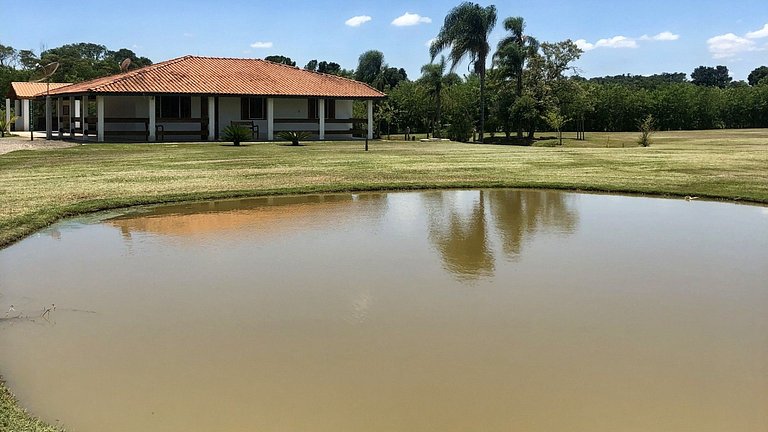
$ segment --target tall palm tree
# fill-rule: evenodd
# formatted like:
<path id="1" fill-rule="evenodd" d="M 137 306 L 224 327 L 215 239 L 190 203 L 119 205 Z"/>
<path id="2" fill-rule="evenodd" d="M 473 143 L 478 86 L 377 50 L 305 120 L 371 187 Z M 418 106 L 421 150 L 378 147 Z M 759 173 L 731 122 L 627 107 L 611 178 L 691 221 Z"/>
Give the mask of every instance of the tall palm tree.
<path id="1" fill-rule="evenodd" d="M 430 46 L 431 61 L 443 50 L 450 48 L 451 71 L 454 71 L 460 61 L 468 56 L 475 73 L 480 76 L 480 143 L 483 139 L 485 122 L 485 102 L 484 98 L 485 88 L 486 63 L 490 48 L 488 38 L 496 23 L 497 18 L 495 6 L 481 7 L 478 3 L 464 2 L 451 10 L 446 17 L 443 26 L 435 39 Z"/>
<path id="2" fill-rule="evenodd" d="M 501 40 L 498 44 L 496 53 L 494 56 L 494 63 L 502 69 L 503 74 L 516 80 L 516 94 L 519 99 L 522 96 L 523 88 L 523 73 L 526 61 L 537 53 L 539 49 L 539 43 L 537 39 L 531 36 L 524 34 L 525 24 L 523 17 L 509 17 L 504 20 L 503 26 L 510 34 Z M 517 130 L 517 137 L 522 139 L 523 131 L 522 124 L 519 124 Z"/>
<path id="3" fill-rule="evenodd" d="M 426 84 L 429 93 L 432 97 L 435 103 L 435 115 L 433 121 L 433 133 L 435 137 L 440 137 L 441 113 L 441 94 L 443 86 L 444 76 L 446 65 L 445 57 L 441 55 L 440 62 L 425 64 L 421 69 L 422 75 L 421 79 Z"/>

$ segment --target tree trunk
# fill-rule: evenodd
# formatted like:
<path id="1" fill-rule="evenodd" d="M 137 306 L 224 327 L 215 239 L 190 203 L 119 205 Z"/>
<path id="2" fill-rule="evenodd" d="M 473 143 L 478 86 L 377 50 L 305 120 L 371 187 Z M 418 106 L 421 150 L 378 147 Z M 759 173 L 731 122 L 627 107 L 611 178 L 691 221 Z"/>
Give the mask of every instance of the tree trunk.
<path id="1" fill-rule="evenodd" d="M 437 102 L 436 113 L 436 125 L 437 127 L 435 137 L 441 137 L 440 127 L 441 123 L 441 100 L 440 91 L 438 90 L 436 97 Z"/>
<path id="2" fill-rule="evenodd" d="M 483 143 L 484 139 L 485 113 L 484 99 L 485 87 L 485 68 L 484 66 L 485 58 L 482 58 L 483 64 L 482 69 L 480 73 L 480 117 L 479 140 L 480 143 Z"/>
<path id="3" fill-rule="evenodd" d="M 516 94 L 518 100 L 522 97 L 523 82 L 522 67 L 517 75 Z M 522 139 L 523 137 L 523 126 L 520 122 L 517 126 L 517 138 Z"/>

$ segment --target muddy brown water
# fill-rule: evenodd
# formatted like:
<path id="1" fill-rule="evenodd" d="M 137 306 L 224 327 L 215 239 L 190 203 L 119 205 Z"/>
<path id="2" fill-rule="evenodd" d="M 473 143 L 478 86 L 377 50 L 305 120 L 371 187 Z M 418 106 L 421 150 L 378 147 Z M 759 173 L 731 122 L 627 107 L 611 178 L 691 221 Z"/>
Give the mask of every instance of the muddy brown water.
<path id="1" fill-rule="evenodd" d="M 245 200 L 162 207 L 104 220 L 75 220 L 61 223 L 0 251 L 0 369 L 22 404 L 37 416 L 73 431 L 590 431 L 767 431 L 768 422 L 768 208 L 708 202 L 535 191 L 483 190 L 318 196 Z"/>

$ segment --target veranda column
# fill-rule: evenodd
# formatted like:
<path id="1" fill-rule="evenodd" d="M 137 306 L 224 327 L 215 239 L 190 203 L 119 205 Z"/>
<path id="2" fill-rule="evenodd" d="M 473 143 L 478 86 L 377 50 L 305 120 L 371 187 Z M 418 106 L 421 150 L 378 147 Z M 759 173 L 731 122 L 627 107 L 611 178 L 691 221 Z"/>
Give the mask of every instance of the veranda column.
<path id="1" fill-rule="evenodd" d="M 318 99 L 318 106 L 319 128 L 319 139 L 324 141 L 325 137 L 325 99 Z"/>
<path id="2" fill-rule="evenodd" d="M 80 107 L 81 107 L 80 111 L 81 117 L 81 126 L 83 138 L 85 140 L 87 140 L 87 132 L 88 126 L 87 119 L 89 108 L 89 102 L 88 95 L 83 95 Z"/>
<path id="3" fill-rule="evenodd" d="M 367 121 L 368 125 L 367 130 L 367 138 L 369 139 L 373 139 L 373 101 L 368 99 L 367 104 Z"/>
<path id="4" fill-rule="evenodd" d="M 15 123 L 17 131 L 18 130 L 23 130 L 22 126 L 21 125 L 23 122 L 23 115 L 21 107 L 21 101 L 17 99 L 18 100 L 14 100 L 14 114 L 18 117 Z"/>
<path id="5" fill-rule="evenodd" d="M 274 138 L 274 98 L 268 98 L 267 101 L 267 140 L 272 141 Z"/>
<path id="6" fill-rule="evenodd" d="M 105 129 L 104 114 L 105 109 L 104 108 L 104 96 L 96 96 L 97 110 L 97 142 L 104 142 Z"/>
<path id="7" fill-rule="evenodd" d="M 23 131 L 27 131 L 31 130 L 30 127 L 30 100 L 22 100 L 22 125 Z"/>
<path id="8" fill-rule="evenodd" d="M 8 126 L 9 131 L 10 129 L 11 107 L 11 102 L 10 98 L 6 98 L 5 110 L 6 114 L 6 123 Z"/>
<path id="9" fill-rule="evenodd" d="M 69 101 L 70 99 L 70 103 L 69 112 L 70 113 L 68 122 L 69 124 L 69 132 L 70 138 L 74 138 L 74 127 L 76 116 L 75 106 L 76 102 L 74 96 L 70 96 Z"/>
<path id="10" fill-rule="evenodd" d="M 149 120 L 148 124 L 149 132 L 149 141 L 152 142 L 156 141 L 156 100 L 155 96 L 149 96 L 148 103 L 148 116 Z"/>
<path id="11" fill-rule="evenodd" d="M 215 141 L 215 132 L 217 127 L 216 123 L 215 108 L 215 100 L 214 96 L 209 96 L 208 99 L 208 141 Z"/>
<path id="12" fill-rule="evenodd" d="M 52 102 L 50 96 L 46 96 L 45 101 L 45 110 L 46 132 L 46 139 L 51 141 L 52 137 Z M 26 125 L 27 119 L 26 112 L 24 119 L 25 125 L 24 130 L 27 130 Z"/>
<path id="13" fill-rule="evenodd" d="M 62 140 L 62 122 L 63 118 L 62 114 L 63 108 L 63 98 L 58 96 L 57 101 L 57 118 L 58 138 Z"/>

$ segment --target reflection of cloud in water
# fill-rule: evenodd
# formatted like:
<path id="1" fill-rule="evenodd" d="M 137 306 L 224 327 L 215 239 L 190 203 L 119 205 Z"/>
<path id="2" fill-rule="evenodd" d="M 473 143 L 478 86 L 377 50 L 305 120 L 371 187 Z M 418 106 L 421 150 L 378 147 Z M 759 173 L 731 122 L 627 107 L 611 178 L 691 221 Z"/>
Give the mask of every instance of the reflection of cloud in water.
<path id="1" fill-rule="evenodd" d="M 487 191 L 436 192 L 423 194 L 429 218 L 429 239 L 440 254 L 445 267 L 461 279 L 472 279 L 492 275 L 495 267 L 495 257 L 491 238 L 500 238 L 503 254 L 510 259 L 518 259 L 526 242 L 530 241 L 537 232 L 557 232 L 563 234 L 573 233 L 578 223 L 578 215 L 568 202 L 569 195 L 553 191 L 491 190 Z"/>
<path id="2" fill-rule="evenodd" d="M 367 289 L 358 293 L 352 300 L 352 309 L 348 321 L 359 324 L 364 322 L 367 320 L 369 312 L 373 302 L 373 298 L 371 294 Z"/>

